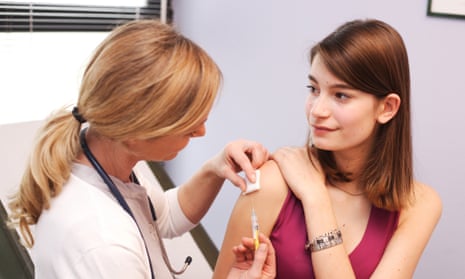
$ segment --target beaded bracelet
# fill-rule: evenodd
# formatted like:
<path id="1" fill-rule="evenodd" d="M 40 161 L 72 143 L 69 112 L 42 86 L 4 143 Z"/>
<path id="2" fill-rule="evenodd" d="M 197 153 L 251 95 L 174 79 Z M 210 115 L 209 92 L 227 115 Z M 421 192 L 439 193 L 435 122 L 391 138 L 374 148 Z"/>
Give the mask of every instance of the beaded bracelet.
<path id="1" fill-rule="evenodd" d="M 311 242 L 307 242 L 305 245 L 305 249 L 314 252 L 329 248 L 330 248 L 337 245 L 342 244 L 343 240 L 342 239 L 342 234 L 340 230 L 338 228 L 334 230 L 326 233 L 313 239 Z"/>

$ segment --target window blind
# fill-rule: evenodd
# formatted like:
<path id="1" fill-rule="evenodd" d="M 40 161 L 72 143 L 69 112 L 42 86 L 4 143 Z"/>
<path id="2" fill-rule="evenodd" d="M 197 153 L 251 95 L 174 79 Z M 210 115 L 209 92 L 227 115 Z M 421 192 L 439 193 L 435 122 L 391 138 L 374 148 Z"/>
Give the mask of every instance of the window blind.
<path id="1" fill-rule="evenodd" d="M 112 29 L 116 26 L 128 21 L 137 19 L 162 18 L 162 10 L 166 11 L 165 17 L 168 22 L 172 19 L 171 1 L 165 1 L 167 7 L 163 8 L 160 0 L 149 0 L 144 7 L 92 6 L 74 5 L 39 4 L 25 1 L 17 3 L 13 2 L 0 1 L 0 32 L 29 32 L 52 31 L 108 31 Z"/>

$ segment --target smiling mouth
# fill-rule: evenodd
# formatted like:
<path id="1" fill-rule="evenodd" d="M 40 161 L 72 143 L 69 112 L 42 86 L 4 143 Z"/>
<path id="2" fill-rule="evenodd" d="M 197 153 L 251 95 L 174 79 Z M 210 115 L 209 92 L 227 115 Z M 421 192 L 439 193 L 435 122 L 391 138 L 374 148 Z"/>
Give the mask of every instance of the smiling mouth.
<path id="1" fill-rule="evenodd" d="M 320 137 L 324 137 L 332 132 L 336 130 L 337 129 L 329 128 L 324 126 L 320 126 L 312 125 L 312 132 L 313 136 Z"/>
<path id="2" fill-rule="evenodd" d="M 316 131 L 333 131 L 335 130 L 327 127 L 322 126 L 312 125 L 312 128 Z"/>

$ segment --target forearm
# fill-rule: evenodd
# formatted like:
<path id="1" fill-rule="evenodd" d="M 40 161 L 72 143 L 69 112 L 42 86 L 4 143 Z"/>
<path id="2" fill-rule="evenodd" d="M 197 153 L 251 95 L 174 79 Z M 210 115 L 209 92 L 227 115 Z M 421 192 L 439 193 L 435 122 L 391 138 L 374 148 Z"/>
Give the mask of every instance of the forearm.
<path id="1" fill-rule="evenodd" d="M 244 140 L 240 140 L 230 143 L 218 154 L 206 162 L 196 174 L 185 184 L 181 186 L 178 196 L 180 205 L 186 216 L 194 223 L 198 223 L 208 210 L 216 197 L 226 178 L 244 191 L 246 185 L 245 179 L 238 174 L 239 171 L 244 171 L 251 181 L 254 181 L 255 169 L 261 166 L 268 158 L 268 151 L 260 144 L 256 142 Z"/>
<path id="2" fill-rule="evenodd" d="M 193 223 L 198 223 L 207 212 L 220 190 L 225 180 L 224 178 L 218 176 L 210 166 L 209 161 L 201 167 L 201 168 L 191 179 L 181 186 L 178 192 L 178 197 L 181 208 L 188 219 Z"/>
<path id="3" fill-rule="evenodd" d="M 317 199 L 312 199 L 302 200 L 306 221 L 307 232 L 309 241 L 312 241 L 316 238 L 331 232 L 339 228 L 328 193 L 324 188 L 322 192 Z M 312 252 L 312 263 L 314 272 L 316 278 L 356 278 L 350 263 L 348 255 L 342 243 L 319 251 Z"/>

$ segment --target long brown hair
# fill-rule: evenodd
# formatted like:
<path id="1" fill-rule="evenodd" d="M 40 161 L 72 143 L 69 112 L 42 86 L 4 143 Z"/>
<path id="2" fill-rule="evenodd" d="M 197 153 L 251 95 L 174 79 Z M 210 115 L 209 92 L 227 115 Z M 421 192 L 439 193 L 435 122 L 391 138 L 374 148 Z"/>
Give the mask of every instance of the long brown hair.
<path id="1" fill-rule="evenodd" d="M 401 100 L 400 108 L 394 118 L 385 124 L 377 126 L 375 141 L 368 158 L 361 172 L 360 182 L 364 187 L 366 195 L 375 206 L 391 210 L 399 210 L 409 202 L 413 194 L 413 174 L 410 108 L 410 80 L 408 56 L 404 43 L 400 35 L 394 28 L 379 20 L 369 19 L 351 21 L 342 25 L 312 48 L 310 54 L 310 62 L 318 54 L 330 72 L 354 88 L 371 94 L 381 99 L 389 93 L 397 93 Z M 329 183 L 337 181 L 350 181 L 350 175 L 341 172 L 335 162 L 332 151 L 317 150 L 315 154 L 321 164 Z"/>
<path id="2" fill-rule="evenodd" d="M 146 139 L 187 132 L 207 115 L 215 100 L 222 80 L 221 72 L 213 60 L 196 44 L 176 31 L 170 26 L 154 20 L 136 20 L 115 28 L 97 48 L 84 72 L 77 105 L 80 114 L 88 123 L 93 132 L 115 140 L 123 140 L 131 138 Z M 32 246 L 34 242 L 29 226 L 37 223 L 42 211 L 48 209 L 52 198 L 58 195 L 70 175 L 72 163 L 80 151 L 78 136 L 81 126 L 68 109 L 62 108 L 49 117 L 44 126 L 39 132 L 37 140 L 21 182 L 19 190 L 10 203 L 11 220 L 18 225 L 27 245 Z"/>

